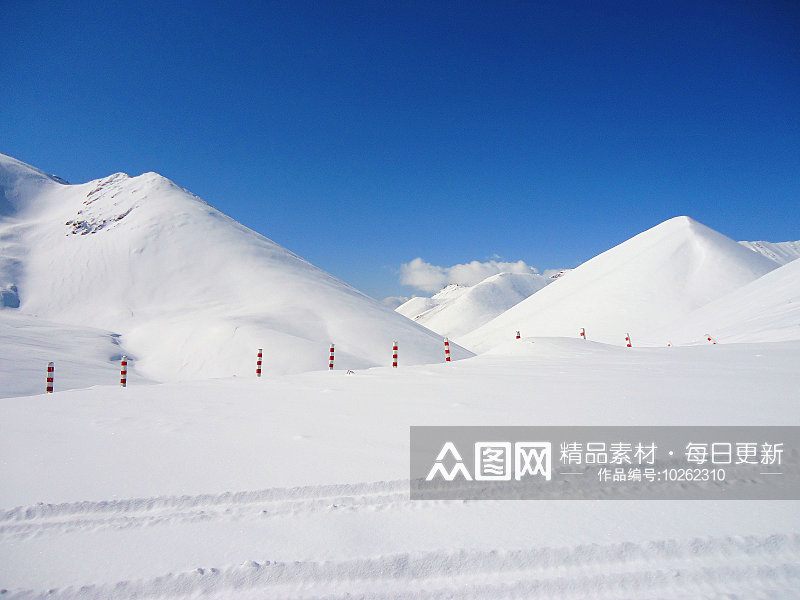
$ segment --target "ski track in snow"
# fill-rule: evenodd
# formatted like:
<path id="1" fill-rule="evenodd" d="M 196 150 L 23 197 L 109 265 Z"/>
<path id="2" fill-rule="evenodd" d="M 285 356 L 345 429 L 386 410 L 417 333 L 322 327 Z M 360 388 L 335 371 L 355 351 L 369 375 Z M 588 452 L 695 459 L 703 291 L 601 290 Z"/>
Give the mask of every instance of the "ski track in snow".
<path id="1" fill-rule="evenodd" d="M 770 535 L 656 540 L 642 543 L 586 544 L 569 547 L 541 547 L 518 550 L 452 550 L 399 553 L 321 562 L 306 561 L 286 562 L 259 559 L 240 564 L 167 574 L 154 578 L 44 590 L 0 590 L 1 598 L 19 600 L 77 598 L 87 600 L 141 598 L 262 598 L 389 598 L 446 598 L 487 599 L 520 597 L 597 598 L 641 597 L 678 598 L 796 598 L 800 582 L 800 533 Z M 407 480 L 270 489 L 244 492 L 34 505 L 0 512 L 0 541 L 54 535 L 77 530 L 120 529 L 203 520 L 243 520 L 279 517 L 301 520 L 309 514 L 342 510 L 425 510 L 448 501 L 409 501 Z"/>

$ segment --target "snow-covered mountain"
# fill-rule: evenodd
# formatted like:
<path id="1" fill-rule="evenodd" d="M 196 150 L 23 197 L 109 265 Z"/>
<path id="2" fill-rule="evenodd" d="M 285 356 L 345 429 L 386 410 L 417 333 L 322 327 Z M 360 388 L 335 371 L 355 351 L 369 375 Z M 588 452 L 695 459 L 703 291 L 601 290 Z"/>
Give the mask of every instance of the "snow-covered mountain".
<path id="1" fill-rule="evenodd" d="M 673 343 L 707 343 L 707 334 L 720 343 L 731 342 L 769 342 L 793 340 L 800 340 L 800 261 L 792 261 L 743 286 L 709 303 L 676 322 L 662 329 L 658 334 L 662 338 L 668 338 Z"/>
<path id="2" fill-rule="evenodd" d="M 120 334 L 119 341 L 141 373 L 158 381 L 254 374 L 256 349 L 264 347 L 264 372 L 273 374 L 327 368 L 329 343 L 336 343 L 336 368 L 360 368 L 390 363 L 392 340 L 400 341 L 400 365 L 443 361 L 441 338 L 230 218 L 158 174 L 150 172 L 133 178 L 121 173 L 80 185 L 67 185 L 13 158 L 0 154 L 0 284 L 6 308 L 72 326 L 88 326 Z M 453 345 L 453 358 L 465 358 L 469 353 Z"/>
<path id="3" fill-rule="evenodd" d="M 783 265 L 800 258 L 800 241 L 775 242 L 757 241 L 741 241 L 739 243 L 748 248 L 763 255 L 781 265 Z"/>
<path id="4" fill-rule="evenodd" d="M 588 339 L 619 344 L 625 344 L 625 334 L 630 332 L 634 343 L 640 343 L 644 334 L 683 317 L 700 307 L 752 281 L 776 268 L 776 263 L 688 217 L 676 217 L 638 235 L 588 261 L 480 328 L 460 338 L 458 342 L 475 351 L 482 351 L 511 340 L 518 329 L 523 336 L 545 336 L 576 337 L 584 327 Z"/>
<path id="5" fill-rule="evenodd" d="M 438 333 L 455 339 L 481 326 L 544 287 L 549 283 L 555 280 L 539 274 L 523 273 L 500 273 L 489 277 L 474 286 L 465 286 L 451 284 L 430 298 L 414 297 L 396 309 L 400 313 Z"/>

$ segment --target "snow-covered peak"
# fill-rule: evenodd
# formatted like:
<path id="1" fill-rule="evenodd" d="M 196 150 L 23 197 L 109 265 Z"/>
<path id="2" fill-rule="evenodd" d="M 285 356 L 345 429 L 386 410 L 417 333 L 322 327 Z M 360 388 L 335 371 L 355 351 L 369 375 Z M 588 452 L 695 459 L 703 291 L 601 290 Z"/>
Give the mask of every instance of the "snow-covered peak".
<path id="1" fill-rule="evenodd" d="M 555 336 L 574 337 L 585 327 L 588 339 L 622 344 L 627 332 L 634 337 L 673 321 L 776 268 L 775 263 L 689 217 L 681 216 L 666 221 L 593 258 L 485 325 L 457 340 L 471 349 L 483 350 L 504 343 L 518 330 L 525 336 Z"/>
<path id="2" fill-rule="evenodd" d="M 62 185 L 62 181 L 13 157 L 0 153 L 0 216 L 13 216 L 23 209 L 47 187 Z"/>
<path id="3" fill-rule="evenodd" d="M 157 173 L 147 173 L 134 177 L 119 173 L 80 185 L 46 184 L 32 190 L 24 211 L 19 211 L 13 223 L 0 217 L 0 287 L 21 312 L 72 325 L 94 327 L 118 333 L 126 352 L 137 359 L 134 366 L 155 380 L 254 374 L 255 350 L 265 349 L 264 373 L 296 372 L 327 367 L 329 343 L 336 343 L 336 368 L 361 368 L 389 363 L 392 340 L 400 342 L 401 364 L 443 361 L 442 339 L 243 225 Z M 463 349 L 452 347 L 453 359 L 469 355 Z"/>
<path id="4" fill-rule="evenodd" d="M 453 299 L 458 297 L 468 290 L 470 286 L 454 283 L 446 286 L 441 290 L 432 296 L 432 298 L 443 301 L 449 299 Z"/>
<path id="5" fill-rule="evenodd" d="M 15 158 L 6 154 L 0 153 L 0 175 L 9 180 L 13 178 L 35 178 L 57 182 L 57 178 L 48 174 L 41 170 Z"/>

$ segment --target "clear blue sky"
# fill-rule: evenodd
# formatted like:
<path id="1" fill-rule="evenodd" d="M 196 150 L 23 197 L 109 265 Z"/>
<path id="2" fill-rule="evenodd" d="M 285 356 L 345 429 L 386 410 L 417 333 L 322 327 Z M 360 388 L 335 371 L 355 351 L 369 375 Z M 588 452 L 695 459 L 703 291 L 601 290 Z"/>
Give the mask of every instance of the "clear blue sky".
<path id="1" fill-rule="evenodd" d="M 203 2 L 0 2 L 0 151 L 78 183 L 120 171 L 133 175 L 152 170 L 163 174 L 240 221 L 375 297 L 410 293 L 399 285 L 398 266 L 418 256 L 442 266 L 493 257 L 525 261 L 539 268 L 571 267 L 667 218 L 685 213 L 736 239 L 800 240 L 800 3 L 792 1 L 470 2 Z"/>

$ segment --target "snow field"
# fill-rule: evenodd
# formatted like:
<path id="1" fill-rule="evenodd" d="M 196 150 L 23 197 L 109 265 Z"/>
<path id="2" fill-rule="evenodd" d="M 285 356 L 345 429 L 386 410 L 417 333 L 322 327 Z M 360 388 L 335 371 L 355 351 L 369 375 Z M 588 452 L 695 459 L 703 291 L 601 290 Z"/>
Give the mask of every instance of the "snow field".
<path id="1" fill-rule="evenodd" d="M 709 597 L 738 593 L 749 597 L 791 598 L 800 582 L 797 502 L 701 502 L 557 501 L 411 502 L 407 494 L 409 425 L 748 424 L 795 424 L 800 342 L 630 349 L 579 340 L 522 338 L 482 356 L 449 364 L 299 374 L 268 378 L 99 388 L 0 400 L 0 455 L 15 458 L 1 463 L 0 516 L 0 580 L 13 598 L 38 598 L 53 588 L 54 597 L 116 598 L 253 597 L 418 597 Z"/>

